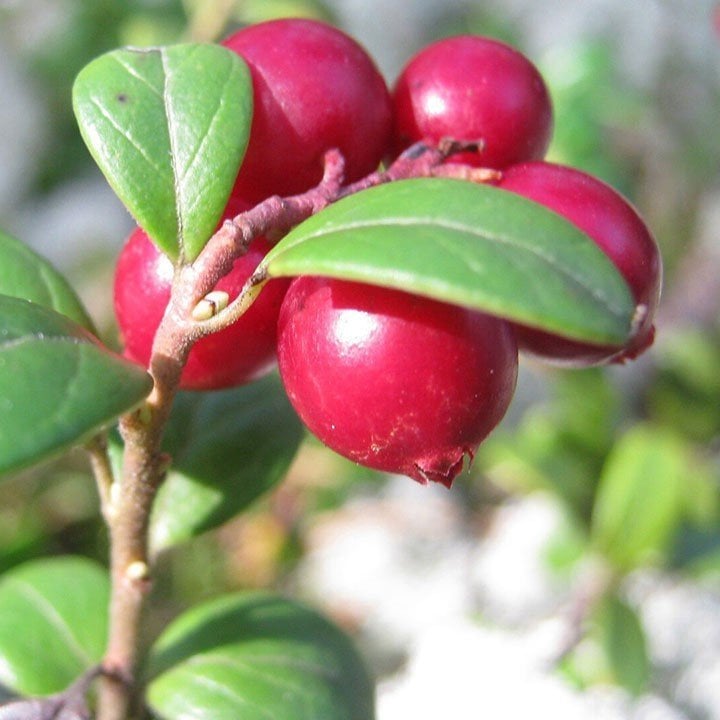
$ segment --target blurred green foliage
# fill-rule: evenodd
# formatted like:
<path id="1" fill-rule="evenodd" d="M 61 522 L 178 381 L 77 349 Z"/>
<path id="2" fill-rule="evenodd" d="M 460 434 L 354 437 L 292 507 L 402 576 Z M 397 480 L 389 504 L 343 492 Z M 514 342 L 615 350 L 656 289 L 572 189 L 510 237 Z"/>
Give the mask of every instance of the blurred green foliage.
<path id="1" fill-rule="evenodd" d="M 47 191 L 91 166 L 91 160 L 79 135 L 69 100 L 75 76 L 93 57 L 124 44 L 147 45 L 178 40 L 186 24 L 181 0 L 162 0 L 158 2 L 146 0 L 74 0 L 63 4 L 63 11 L 56 24 L 40 42 L 21 46 L 22 59 L 37 84 L 48 114 L 52 117 L 52 152 L 46 155 L 36 178 L 36 187 L 42 191 Z M 13 32 L 15 16 L 12 8 L 7 10 L 4 24 L 9 34 Z"/>
<path id="2" fill-rule="evenodd" d="M 555 127 L 552 144 L 548 157 L 551 161 L 572 165 L 601 178 L 627 196 L 632 197 L 635 185 L 638 157 L 626 151 L 631 145 L 631 129 L 642 127 L 648 105 L 641 93 L 627 85 L 617 67 L 615 57 L 607 44 L 597 41 L 587 41 L 552 49 L 541 58 L 539 66 L 550 88 L 554 105 Z"/>

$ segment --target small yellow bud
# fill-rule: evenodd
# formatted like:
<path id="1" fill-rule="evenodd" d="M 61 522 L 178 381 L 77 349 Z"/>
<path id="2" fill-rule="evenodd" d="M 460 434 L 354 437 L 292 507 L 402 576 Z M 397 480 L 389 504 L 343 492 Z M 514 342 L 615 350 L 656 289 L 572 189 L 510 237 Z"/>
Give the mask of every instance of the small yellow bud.
<path id="1" fill-rule="evenodd" d="M 150 574 L 148 564 L 142 561 L 134 561 L 128 565 L 125 571 L 125 575 L 128 580 L 136 582 L 148 579 Z"/>
<path id="2" fill-rule="evenodd" d="M 192 318 L 197 321 L 202 321 L 210 319 L 226 308 L 229 302 L 229 294 L 223 291 L 212 291 L 205 296 L 202 300 L 197 303 L 192 312 Z"/>

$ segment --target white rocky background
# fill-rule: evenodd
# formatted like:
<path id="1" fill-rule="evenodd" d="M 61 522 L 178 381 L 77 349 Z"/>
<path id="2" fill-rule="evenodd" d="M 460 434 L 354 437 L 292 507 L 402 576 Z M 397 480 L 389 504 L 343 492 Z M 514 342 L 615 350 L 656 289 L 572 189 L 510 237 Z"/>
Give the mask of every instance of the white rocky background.
<path id="1" fill-rule="evenodd" d="M 610 684 L 581 692 L 560 678 L 552 663 L 568 634 L 568 601 L 586 578 L 583 571 L 564 581 L 547 567 L 546 547 L 565 522 L 555 499 L 540 492 L 511 502 L 495 513 L 490 530 L 481 537 L 468 525 L 458 496 L 442 488 L 422 487 L 398 477 L 390 482 L 382 496 L 358 499 L 313 529 L 310 551 L 300 569 L 308 596 L 340 617 L 354 614 L 362 638 L 387 661 L 400 658 L 398 668 L 380 681 L 378 692 L 378 720 L 466 720 L 546 717 L 561 720 L 720 720 L 720 581 L 692 580 L 647 570 L 629 577 L 624 588 L 627 599 L 641 614 L 656 682 L 651 691 L 637 698 Z M 476 5 L 502 10 L 520 26 L 528 53 L 537 58 L 577 39 L 611 31 L 619 63 L 629 82 L 641 89 L 659 84 L 668 47 L 685 63 L 703 65 L 714 62 L 720 76 L 720 57 L 710 21 L 717 4 L 708 0 L 581 0 L 572 4 L 561 0 L 491 0 Z M 364 0 L 337 0 L 333 4 L 345 22 L 380 61 L 388 77 L 395 76 L 415 42 L 437 15 L 438 3 L 403 0 L 379 4 Z M 697 232 L 706 244 L 716 248 L 720 182 L 708 187 Z M 519 391 L 535 398 L 538 384 L 526 366 Z M 702 89 L 690 83 L 681 90 L 678 104 L 702 94 Z M 469 5 L 458 0 L 447 0 L 442 7 Z M 382 13 L 383 23 L 376 23 L 375 12 Z"/>
<path id="2" fill-rule="evenodd" d="M 302 592 L 315 603 L 356 628 L 376 667 L 397 664 L 380 682 L 378 689 L 378 720 L 434 720 L 441 716 L 461 720 L 522 718 L 536 715 L 563 720 L 714 720 L 720 717 L 720 586 L 717 582 L 684 580 L 650 570 L 635 573 L 625 583 L 627 598 L 639 610 L 647 634 L 656 687 L 637 698 L 612 685 L 601 685 L 579 692 L 555 671 L 554 661 L 571 631 L 571 601 L 596 568 L 587 567 L 564 579 L 549 569 L 545 556 L 548 544 L 563 525 L 563 515 L 553 498 L 540 492 L 506 504 L 494 515 L 490 529 L 481 536 L 471 527 L 456 496 L 441 487 L 422 487 L 402 477 L 393 478 L 380 496 L 355 499 L 342 510 L 319 519 L 310 532 L 309 550 L 299 569 Z"/>

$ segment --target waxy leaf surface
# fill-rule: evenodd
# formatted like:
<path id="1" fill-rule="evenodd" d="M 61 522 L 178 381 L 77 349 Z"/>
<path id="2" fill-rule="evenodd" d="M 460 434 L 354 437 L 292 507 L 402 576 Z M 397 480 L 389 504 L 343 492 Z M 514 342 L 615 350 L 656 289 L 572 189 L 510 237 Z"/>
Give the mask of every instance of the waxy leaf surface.
<path id="1" fill-rule="evenodd" d="M 183 44 L 174 46 L 140 49 L 127 48 L 110 52 L 92 61 L 78 74 L 73 91 L 73 104 L 82 135 L 92 155 L 112 187 L 137 221 L 160 248 L 173 259 L 194 260 L 212 234 L 225 206 L 246 148 L 252 116 L 252 86 L 247 66 L 236 54 L 218 45 L 202 44 Z"/>
<path id="2" fill-rule="evenodd" d="M 107 608 L 109 596 L 109 583 L 106 571 L 93 561 L 78 557 L 62 557 L 32 561 L 14 568 L 0 577 L 0 683 L 20 694 L 45 695 L 62 691 L 83 673 L 101 661 L 107 638 Z"/>
<path id="3" fill-rule="evenodd" d="M 332 205 L 294 228 L 266 257 L 262 265 L 270 276 L 323 275 L 387 286 L 470 307 L 573 338 L 604 344 L 623 344 L 630 334 L 634 303 L 624 279 L 591 239 L 558 215 L 522 197 L 494 187 L 449 179 L 412 179 L 379 186 L 352 195 Z"/>
<path id="4" fill-rule="evenodd" d="M 151 710 L 156 717 L 172 720 L 181 716 L 185 720 L 214 720 L 218 718 L 241 718 L 247 720 L 371 720 L 374 716 L 374 701 L 372 684 L 357 652 L 349 640 L 340 630 L 314 611 L 295 602 L 263 593 L 251 593 L 223 597 L 190 610 L 175 621 L 160 637 L 153 650 L 149 665 L 150 681 L 147 696 Z"/>
<path id="5" fill-rule="evenodd" d="M 93 325 L 76 293 L 64 277 L 46 260 L 20 241 L 0 231 L 0 294 L 21 298 L 43 305 L 65 315 L 92 332 Z"/>
<path id="6" fill-rule="evenodd" d="M 64 316 L 42 306 L 22 299 L 0 295 L 0 474 L 24 467 L 85 440 L 122 413 L 136 406 L 151 391 L 152 379 L 140 366 L 129 362 L 104 347 L 86 330 Z"/>

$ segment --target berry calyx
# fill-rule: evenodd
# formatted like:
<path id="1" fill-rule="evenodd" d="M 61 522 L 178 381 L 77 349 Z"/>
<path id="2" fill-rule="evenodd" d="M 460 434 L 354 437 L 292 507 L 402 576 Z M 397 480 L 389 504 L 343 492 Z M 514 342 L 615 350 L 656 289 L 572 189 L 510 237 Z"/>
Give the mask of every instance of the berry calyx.
<path id="1" fill-rule="evenodd" d="M 322 177 L 324 153 L 329 149 L 338 148 L 345 158 L 346 182 L 354 181 L 375 170 L 386 153 L 391 130 L 391 102 L 386 84 L 371 58 L 356 41 L 332 26 L 310 19 L 282 19 L 262 23 L 242 29 L 224 40 L 223 45 L 240 55 L 250 67 L 254 94 L 254 111 L 248 148 L 235 187 L 235 193 L 252 201 L 258 201 L 274 194 L 285 196 L 302 192 L 316 185 Z"/>
<path id="2" fill-rule="evenodd" d="M 552 135 L 552 109 L 548 90 L 538 70 L 523 54 L 508 45 L 486 37 L 464 35 L 438 41 L 426 47 L 413 57 L 401 72 L 393 90 L 394 124 L 393 150 L 396 155 L 416 141 L 426 140 L 435 143 L 446 137 L 469 141 L 483 140 L 484 146 L 479 155 L 469 154 L 454 156 L 452 161 L 498 169 L 527 160 L 542 159 Z"/>
<path id="3" fill-rule="evenodd" d="M 570 340 L 545 332 L 521 326 L 515 327 L 520 349 L 548 361 L 569 366 L 582 367 L 632 359 L 648 348 L 654 340 L 654 318 L 659 300 L 662 275 L 662 262 L 658 247 L 646 225 L 634 207 L 614 189 L 598 179 L 574 168 L 546 162 L 530 162 L 507 168 L 498 187 L 517 193 L 543 205 L 563 216 L 587 234 L 612 261 L 628 283 L 638 308 L 638 325 L 625 347 L 600 346 Z"/>
<path id="4" fill-rule="evenodd" d="M 277 319 L 284 294 L 289 283 L 284 280 L 274 280 L 268 283 L 248 311 L 233 325 L 197 341 L 191 350 L 181 377 L 180 388 L 192 390 L 212 390 L 242 385 L 260 377 L 274 366 L 276 355 L 276 335 Z M 174 269 L 171 260 L 157 248 L 141 228 L 136 228 L 129 236 L 117 261 L 114 284 L 114 308 L 124 345 L 124 355 L 148 368 L 154 338 L 170 298 Z M 252 242 L 246 254 L 236 260 L 230 272 L 217 283 L 215 293 L 221 298 L 225 293 L 230 301 L 238 295 L 244 284 L 270 248 L 268 241 L 261 237 Z M 233 198 L 224 217 L 230 218 L 248 208 Z"/>
<path id="5" fill-rule="evenodd" d="M 278 360 L 281 377 L 293 406 L 310 430 L 331 449 L 363 466 L 410 476 L 420 482 L 435 481 L 449 486 L 462 469 L 465 457 L 472 458 L 476 448 L 504 416 L 514 392 L 517 374 L 517 348 L 509 323 L 478 312 L 392 289 L 333 279 L 302 276 L 292 282 L 282 306 L 278 326 Z"/>

